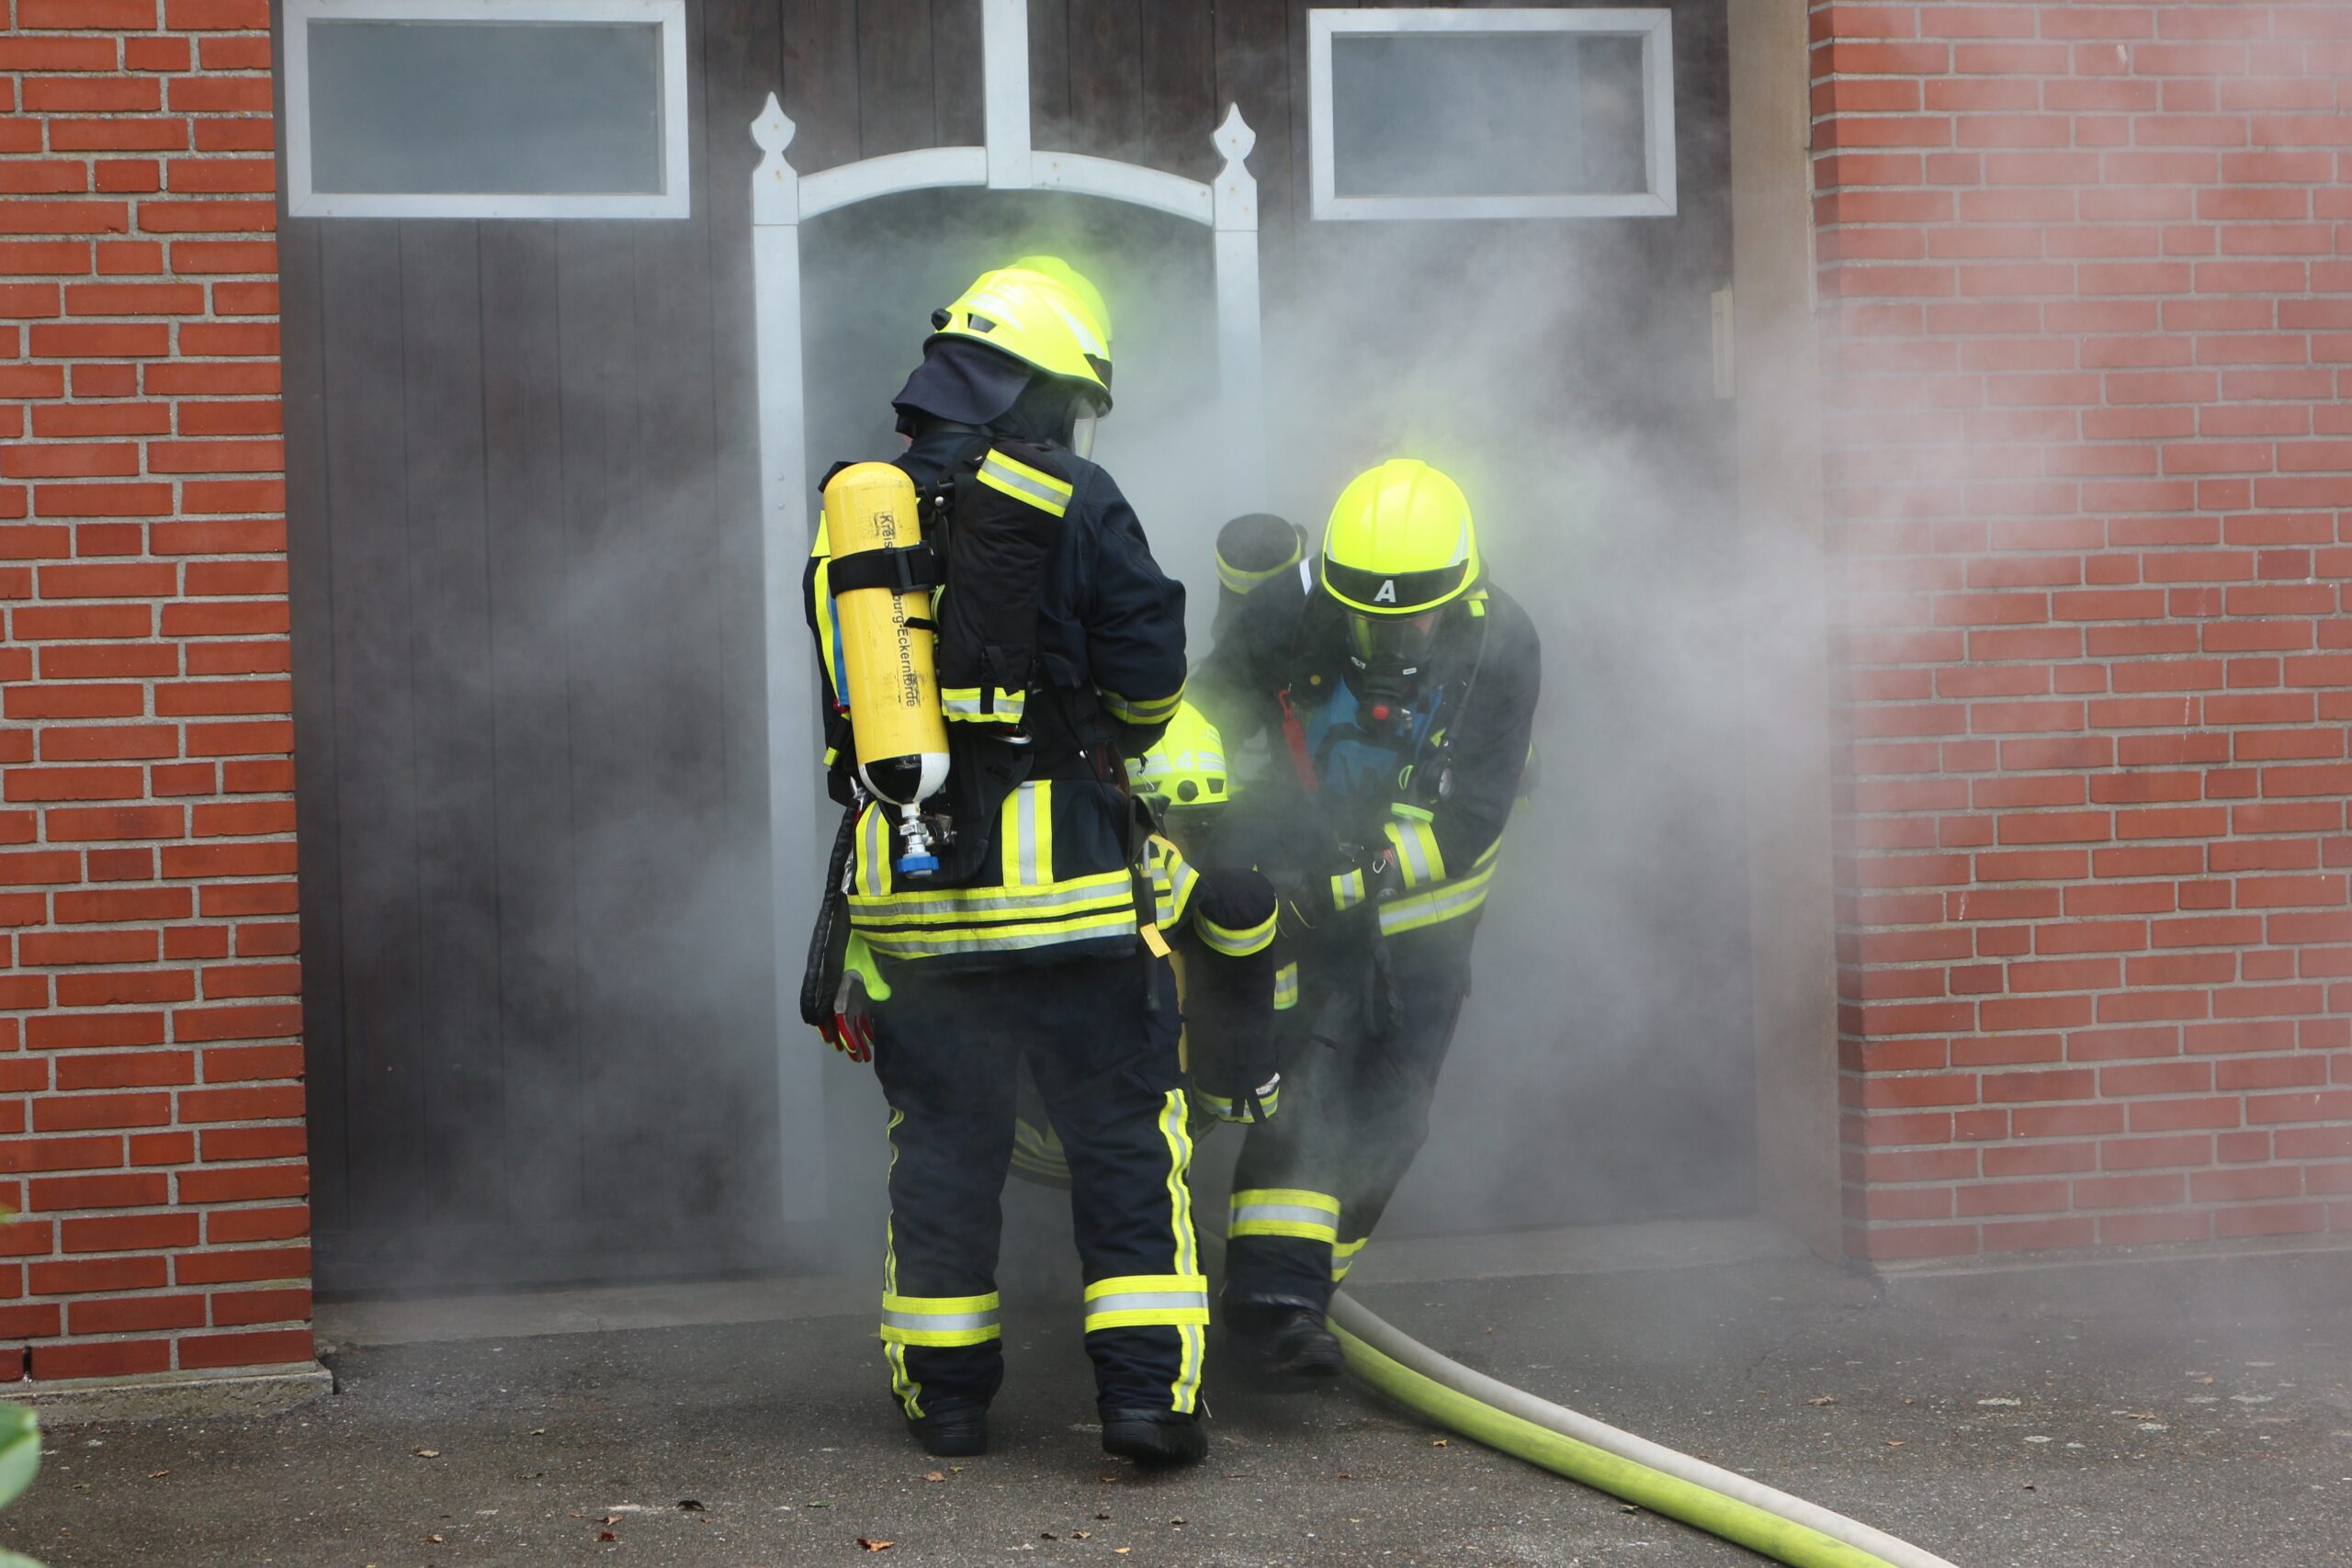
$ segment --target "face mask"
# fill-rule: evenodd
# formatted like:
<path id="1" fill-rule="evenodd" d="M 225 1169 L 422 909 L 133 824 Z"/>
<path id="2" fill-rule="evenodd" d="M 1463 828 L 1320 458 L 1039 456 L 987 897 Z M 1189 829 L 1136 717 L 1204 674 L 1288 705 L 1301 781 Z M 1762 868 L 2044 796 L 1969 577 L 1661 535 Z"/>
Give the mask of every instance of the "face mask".
<path id="1" fill-rule="evenodd" d="M 1351 660 L 1358 670 L 1374 676 L 1408 677 L 1417 675 L 1433 649 L 1442 612 L 1433 610 L 1408 616 L 1374 616 L 1351 614 L 1349 617 Z"/>

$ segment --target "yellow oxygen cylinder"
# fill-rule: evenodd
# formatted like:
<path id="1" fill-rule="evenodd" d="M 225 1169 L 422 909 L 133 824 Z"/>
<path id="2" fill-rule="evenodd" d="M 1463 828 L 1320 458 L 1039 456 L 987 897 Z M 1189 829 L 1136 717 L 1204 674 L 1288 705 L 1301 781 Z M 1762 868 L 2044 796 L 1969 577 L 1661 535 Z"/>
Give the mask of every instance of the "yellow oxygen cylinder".
<path id="1" fill-rule="evenodd" d="M 938 868 L 919 804 L 944 786 L 950 761 L 934 668 L 934 633 L 929 626 L 931 602 L 928 590 L 899 592 L 888 585 L 850 589 L 834 595 L 841 633 L 842 695 L 847 704 L 861 777 L 876 799 L 899 809 L 904 847 L 896 867 L 903 874 L 922 875 Z M 823 488 L 823 509 L 833 570 L 864 551 L 912 548 L 922 541 L 916 491 L 908 474 L 892 465 L 869 461 L 844 468 Z"/>

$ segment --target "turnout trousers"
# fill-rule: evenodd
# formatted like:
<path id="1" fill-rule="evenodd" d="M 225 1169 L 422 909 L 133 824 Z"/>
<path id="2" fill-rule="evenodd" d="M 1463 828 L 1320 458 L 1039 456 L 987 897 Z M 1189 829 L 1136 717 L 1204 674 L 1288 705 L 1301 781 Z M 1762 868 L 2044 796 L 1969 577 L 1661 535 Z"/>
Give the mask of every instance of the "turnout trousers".
<path id="1" fill-rule="evenodd" d="M 1362 954 L 1344 954 L 1318 964 L 1313 953 L 1302 957 L 1299 1029 L 1286 1043 L 1281 1114 L 1250 1128 L 1236 1169 L 1227 1221 L 1227 1299 L 1237 1304 L 1291 1305 L 1323 1311 L 1427 1137 L 1430 1104 L 1468 989 L 1474 917 L 1387 942 L 1395 999 L 1386 1029 L 1376 1026 Z"/>
<path id="2" fill-rule="evenodd" d="M 996 1271 L 1001 1222 L 1001 1197 L 1014 1146 L 1016 1067 L 1025 1059 L 1070 1166 L 1073 1226 L 1084 1278 L 1084 1344 L 1094 1364 L 1100 1410 L 1195 1411 L 1208 1299 L 1197 1251 L 1187 1180 L 1192 1148 L 1176 1047 L 1180 1013 L 1167 963 L 1094 958 L 981 972 L 935 974 L 921 962 L 889 966 L 893 994 L 879 1016 L 874 1062 L 889 1107 L 890 1205 L 881 1335 L 896 1395 L 910 1418 L 989 1403 L 1003 1378 Z M 1146 1007 L 1147 975 L 1159 998 L 1157 1010 Z"/>

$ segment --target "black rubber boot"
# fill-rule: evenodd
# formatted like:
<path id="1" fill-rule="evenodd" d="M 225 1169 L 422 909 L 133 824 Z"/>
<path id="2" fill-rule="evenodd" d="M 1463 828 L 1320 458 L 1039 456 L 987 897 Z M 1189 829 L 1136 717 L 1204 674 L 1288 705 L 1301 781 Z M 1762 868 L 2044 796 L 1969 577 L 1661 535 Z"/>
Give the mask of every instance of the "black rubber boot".
<path id="1" fill-rule="evenodd" d="M 987 1414 L 985 1406 L 968 1405 L 938 1410 L 908 1421 L 909 1429 L 928 1455 L 940 1458 L 965 1458 L 983 1455 L 987 1449 Z"/>
<path id="2" fill-rule="evenodd" d="M 1102 1449 L 1108 1454 L 1151 1465 L 1174 1466 L 1196 1463 L 1205 1456 L 1208 1438 L 1197 1416 L 1163 1410 L 1119 1409 L 1102 1412 Z"/>
<path id="3" fill-rule="evenodd" d="M 1228 1303 L 1225 1315 L 1227 1353 L 1251 1385 L 1274 1393 L 1303 1393 L 1327 1383 L 1342 1371 L 1345 1358 L 1339 1341 L 1327 1328 L 1322 1313 L 1292 1303 Z"/>

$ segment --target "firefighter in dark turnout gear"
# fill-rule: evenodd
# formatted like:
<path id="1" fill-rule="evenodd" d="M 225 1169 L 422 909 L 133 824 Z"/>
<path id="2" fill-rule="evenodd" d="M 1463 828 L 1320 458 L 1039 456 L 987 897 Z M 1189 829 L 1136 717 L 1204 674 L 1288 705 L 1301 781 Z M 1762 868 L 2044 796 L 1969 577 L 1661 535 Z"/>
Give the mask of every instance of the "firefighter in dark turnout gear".
<path id="1" fill-rule="evenodd" d="M 1296 996 L 1283 1052 L 1283 1114 L 1250 1131 L 1230 1198 L 1225 1318 L 1229 1347 L 1261 1386 L 1299 1388 L 1339 1371 L 1340 1350 L 1323 1312 L 1426 1136 L 1429 1105 L 1469 985 L 1471 943 L 1529 760 L 1541 665 L 1537 635 L 1523 609 L 1486 578 L 1467 502 L 1451 479 L 1418 461 L 1390 460 L 1357 478 L 1337 502 L 1318 556 L 1252 590 L 1194 677 L 1192 697 L 1234 747 L 1267 732 L 1272 754 L 1262 776 L 1245 787 L 1220 853 L 1264 867 L 1284 892 L 1284 989 Z"/>
<path id="2" fill-rule="evenodd" d="M 856 790 L 823 529 L 809 570 L 810 614 L 833 700 L 833 792 L 851 810 L 834 861 L 851 951 L 830 1036 L 854 1050 L 867 1043 L 889 1107 L 890 1206 L 881 1333 L 895 1393 L 913 1432 L 933 1455 L 983 1451 L 986 1410 L 1003 1375 L 996 1280 L 1001 1193 L 1012 1151 L 1016 1065 L 1025 1059 L 1069 1156 L 1075 1238 L 1083 1262 L 1085 1344 L 1095 1366 L 1104 1449 L 1142 1461 L 1193 1461 L 1206 1448 L 1197 1414 L 1207 1298 L 1188 1200 L 1189 1140 L 1177 1053 L 1179 1017 L 1143 851 L 1122 773 L 1175 715 L 1185 682 L 1183 591 L 1157 566 L 1136 517 L 1107 473 L 1086 458 L 1092 423 L 1111 407 L 1108 315 L 1093 288 L 1057 258 L 1029 257 L 986 275 L 934 318 L 922 361 L 894 401 L 910 445 L 899 460 L 922 499 L 924 545 L 899 570 L 939 575 L 937 677 L 950 757 L 946 785 L 922 809 L 936 823 L 935 859 L 896 855 L 891 812 Z"/>

